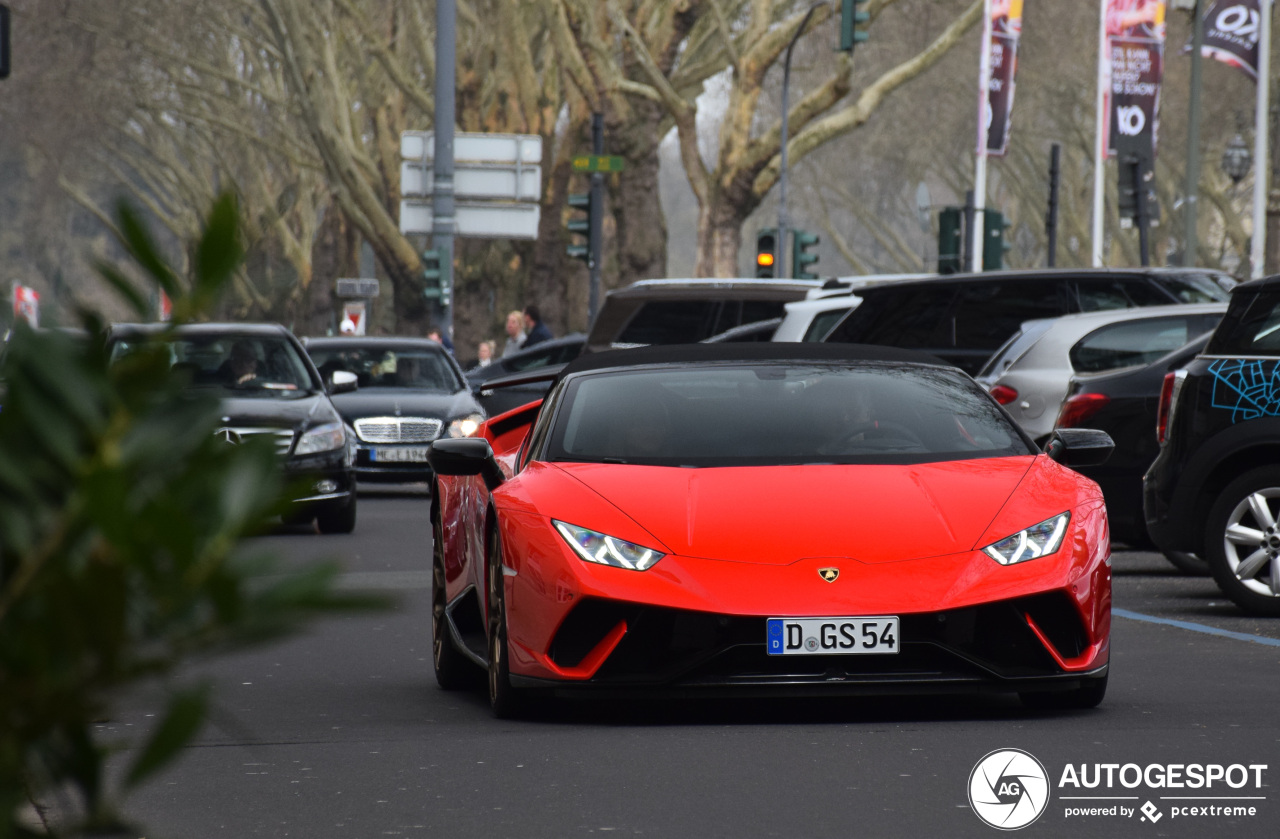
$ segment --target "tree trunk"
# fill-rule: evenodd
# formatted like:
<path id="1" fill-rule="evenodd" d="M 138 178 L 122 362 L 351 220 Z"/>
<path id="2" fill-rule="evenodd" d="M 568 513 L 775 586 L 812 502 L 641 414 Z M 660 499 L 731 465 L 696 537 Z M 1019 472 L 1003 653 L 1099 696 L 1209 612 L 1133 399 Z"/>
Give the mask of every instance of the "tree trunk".
<path id="1" fill-rule="evenodd" d="M 698 226 L 698 253 L 695 275 L 699 277 L 739 277 L 738 256 L 741 244 L 741 227 L 755 205 L 730 201 L 722 195 L 718 195 L 700 208 Z"/>
<path id="2" fill-rule="evenodd" d="M 617 178 L 616 188 L 609 189 L 609 203 L 616 226 L 616 270 L 602 271 L 602 285 L 605 289 L 624 286 L 641 279 L 666 277 L 667 227 L 660 202 L 658 148 L 661 142 L 660 127 L 666 112 L 657 102 L 641 101 L 632 105 L 630 121 L 606 118 L 605 152 L 624 156 L 628 162 L 627 167 Z"/>

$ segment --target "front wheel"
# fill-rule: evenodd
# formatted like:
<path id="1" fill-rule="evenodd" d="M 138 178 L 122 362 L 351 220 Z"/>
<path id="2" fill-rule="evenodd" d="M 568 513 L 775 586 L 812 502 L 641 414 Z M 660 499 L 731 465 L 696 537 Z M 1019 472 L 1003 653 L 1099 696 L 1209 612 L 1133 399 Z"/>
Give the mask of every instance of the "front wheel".
<path id="1" fill-rule="evenodd" d="M 433 544 L 432 575 L 432 626 L 433 668 L 438 685 L 445 691 L 457 690 L 474 684 L 473 675 L 478 676 L 478 672 L 453 643 L 449 624 L 443 541 L 443 528 L 438 511 L 433 511 L 432 520 Z"/>
<path id="2" fill-rule="evenodd" d="M 322 534 L 351 534 L 355 529 L 357 517 L 357 505 L 354 493 L 347 503 L 339 507 L 324 509 L 317 514 L 316 519 L 317 527 Z"/>
<path id="3" fill-rule="evenodd" d="M 525 709 L 525 697 L 522 692 L 511 685 L 509 663 L 508 630 L 505 602 L 505 586 L 502 557 L 501 537 L 495 523 L 489 532 L 487 574 L 489 646 L 488 679 L 489 695 L 492 712 L 498 719 L 509 719 L 520 716 Z"/>
<path id="4" fill-rule="evenodd" d="M 1195 554 L 1177 551 L 1164 551 L 1163 555 L 1170 564 L 1183 573 L 1190 576 L 1208 576 L 1210 572 L 1208 564 Z"/>
<path id="5" fill-rule="evenodd" d="M 1277 512 L 1280 508 L 1280 467 L 1264 467 L 1246 473 L 1232 482 L 1221 492 L 1211 508 L 1207 521 L 1205 555 L 1211 572 L 1223 592 L 1246 612 L 1257 615 L 1280 616 L 1280 527 L 1277 523 Z"/>

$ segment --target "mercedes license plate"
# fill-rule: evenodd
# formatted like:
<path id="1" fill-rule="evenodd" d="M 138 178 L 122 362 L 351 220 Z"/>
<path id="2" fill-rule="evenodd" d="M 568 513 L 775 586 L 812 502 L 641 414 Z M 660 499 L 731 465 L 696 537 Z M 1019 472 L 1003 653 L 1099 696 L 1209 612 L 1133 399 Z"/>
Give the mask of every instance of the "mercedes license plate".
<path id="1" fill-rule="evenodd" d="M 404 462 L 417 463 L 426 462 L 428 447 L 405 447 L 403 448 L 375 448 L 370 451 L 370 460 L 379 463 L 391 463 Z"/>
<path id="2" fill-rule="evenodd" d="M 899 618 L 895 616 L 868 617 L 768 618 L 767 623 L 767 646 L 769 655 L 832 655 L 855 654 L 890 654 L 899 652 Z"/>

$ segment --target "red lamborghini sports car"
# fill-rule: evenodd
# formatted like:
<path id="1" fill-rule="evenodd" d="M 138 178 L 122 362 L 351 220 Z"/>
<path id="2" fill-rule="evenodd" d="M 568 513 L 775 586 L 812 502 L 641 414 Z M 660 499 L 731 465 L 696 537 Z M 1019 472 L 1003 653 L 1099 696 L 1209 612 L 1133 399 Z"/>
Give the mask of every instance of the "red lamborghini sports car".
<path id="1" fill-rule="evenodd" d="M 1106 508 L 1097 485 L 1067 467 L 1105 459 L 1113 444 L 1104 432 L 1067 428 L 1040 452 L 981 387 L 959 370 L 918 352 L 854 345 L 729 343 L 620 350 L 582 356 L 559 372 L 544 400 L 492 418 L 473 438 L 437 440 L 428 454 L 437 479 L 432 492 L 434 669 L 444 689 L 468 685 L 475 666 L 486 669 L 494 713 L 511 716 L 533 692 L 694 696 L 719 691 L 740 695 L 1005 691 L 1039 707 L 1093 707 L 1102 700 L 1107 683 L 1111 605 L 1111 566 Z"/>

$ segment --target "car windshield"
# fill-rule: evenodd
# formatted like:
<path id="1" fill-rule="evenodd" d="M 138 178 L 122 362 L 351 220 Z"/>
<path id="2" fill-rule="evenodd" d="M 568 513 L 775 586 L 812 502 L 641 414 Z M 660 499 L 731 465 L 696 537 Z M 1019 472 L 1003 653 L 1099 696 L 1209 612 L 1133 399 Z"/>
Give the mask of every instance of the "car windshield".
<path id="1" fill-rule="evenodd" d="M 425 347 L 386 347 L 345 344 L 341 346 L 310 347 L 309 352 L 321 374 L 326 380 L 336 371 L 345 371 L 356 374 L 359 388 L 383 388 L 455 392 L 464 388 L 464 384 L 447 360 L 443 351 Z"/>
<path id="2" fill-rule="evenodd" d="M 180 335 L 167 342 L 172 370 L 192 388 L 214 388 L 234 392 L 238 396 L 269 398 L 295 398 L 313 392 L 315 382 L 302 356 L 291 341 L 276 335 L 232 334 L 202 335 Z M 111 358 L 117 360 L 145 346 L 154 346 L 153 340 L 123 337 L 112 341 Z"/>
<path id="3" fill-rule="evenodd" d="M 694 467 L 834 463 L 918 463 L 1033 454 L 1033 450 L 985 393 L 961 371 L 941 367 L 870 362 L 810 362 L 806 361 L 670 366 L 588 374 L 567 381 L 546 449 L 547 459 L 555 461 L 608 462 Z"/>

